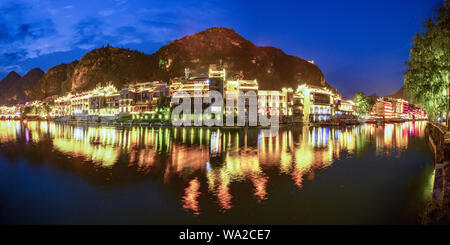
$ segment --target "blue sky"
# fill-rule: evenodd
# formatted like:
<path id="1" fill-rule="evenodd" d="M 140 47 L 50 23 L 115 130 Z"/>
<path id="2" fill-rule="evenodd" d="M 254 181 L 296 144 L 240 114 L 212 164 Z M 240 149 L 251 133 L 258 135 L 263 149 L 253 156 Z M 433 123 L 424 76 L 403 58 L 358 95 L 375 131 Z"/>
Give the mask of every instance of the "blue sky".
<path id="1" fill-rule="evenodd" d="M 408 59 L 411 40 L 415 33 L 420 31 L 423 21 L 432 15 L 434 9 L 441 4 L 443 0 L 408 0 L 348 1 L 325 0 L 309 1 L 228 1 L 190 0 L 184 1 L 88 0 L 66 1 L 34 0 L 0 0 L 0 78 L 13 70 L 23 75 L 32 68 L 39 67 L 45 71 L 55 65 L 81 58 L 83 54 L 92 49 L 108 44 L 125 48 L 136 49 L 149 54 L 171 41 L 213 26 L 220 26 L 234 29 L 245 38 L 261 46 L 275 46 L 290 54 L 309 60 L 314 60 L 324 73 L 327 81 L 336 88 L 346 97 L 352 96 L 355 92 L 362 91 L 367 94 L 376 93 L 380 95 L 387 95 L 399 89 L 403 83 L 404 62 Z"/>

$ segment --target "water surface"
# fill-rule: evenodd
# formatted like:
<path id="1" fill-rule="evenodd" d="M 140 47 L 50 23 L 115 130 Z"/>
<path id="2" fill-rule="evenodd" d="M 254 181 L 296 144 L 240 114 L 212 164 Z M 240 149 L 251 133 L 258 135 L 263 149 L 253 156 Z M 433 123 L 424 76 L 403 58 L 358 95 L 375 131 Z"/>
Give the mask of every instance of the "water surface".
<path id="1" fill-rule="evenodd" d="M 0 223 L 5 224 L 415 224 L 431 195 L 434 172 L 431 155 L 424 136 L 425 122 L 410 122 L 378 126 L 369 124 L 342 128 L 328 128 L 301 126 L 282 128 L 275 135 L 268 135 L 258 129 L 156 128 L 142 127 L 124 128 L 73 126 L 37 121 L 0 121 Z"/>

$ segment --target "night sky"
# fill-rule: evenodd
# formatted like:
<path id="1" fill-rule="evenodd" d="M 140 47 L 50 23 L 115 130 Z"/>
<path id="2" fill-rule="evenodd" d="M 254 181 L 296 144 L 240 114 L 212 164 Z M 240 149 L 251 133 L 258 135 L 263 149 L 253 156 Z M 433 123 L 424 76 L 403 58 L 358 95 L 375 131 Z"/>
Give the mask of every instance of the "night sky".
<path id="1" fill-rule="evenodd" d="M 328 0 L 306 1 L 210 1 L 206 0 L 196 1 L 162 1 L 102 0 L 50 1 L 44 0 L 10 1 L 0 0 L 0 79 L 13 70 L 23 75 L 31 68 L 38 67 L 45 71 L 55 65 L 81 58 L 82 54 L 106 44 L 138 50 L 149 54 L 171 41 L 203 30 L 209 27 L 218 26 L 231 28 L 247 39 L 260 46 L 275 46 L 287 53 L 308 60 L 313 60 L 324 73 L 328 83 L 335 87 L 347 98 L 360 90 L 368 94 L 388 95 L 399 89 L 403 83 L 404 62 L 408 59 L 412 38 L 421 28 L 423 21 L 432 15 L 434 9 L 441 4 L 442 0 L 410 0 L 344 1 Z"/>

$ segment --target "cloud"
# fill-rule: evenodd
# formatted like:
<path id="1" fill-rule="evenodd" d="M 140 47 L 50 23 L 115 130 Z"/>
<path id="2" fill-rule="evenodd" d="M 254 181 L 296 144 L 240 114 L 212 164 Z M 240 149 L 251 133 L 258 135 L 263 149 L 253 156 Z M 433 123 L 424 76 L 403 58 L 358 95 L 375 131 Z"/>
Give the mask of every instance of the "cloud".
<path id="1" fill-rule="evenodd" d="M 115 0 L 116 6 L 121 6 L 126 4 L 127 2 L 128 4 L 128 0 Z"/>
<path id="2" fill-rule="evenodd" d="M 0 65 L 3 69 L 24 63 L 25 60 L 34 59 L 50 53 L 67 52 L 78 48 L 87 50 L 109 44 L 113 46 L 120 46 L 140 44 L 144 45 L 164 44 L 174 39 L 178 38 L 188 30 L 199 31 L 210 23 L 208 19 L 223 15 L 220 9 L 216 9 L 212 4 L 194 0 L 186 2 L 157 2 L 153 3 L 141 2 L 129 2 L 125 0 L 107 0 L 94 4 L 90 4 L 90 0 L 80 0 L 76 3 L 84 4 L 75 10 L 73 1 L 68 1 L 64 4 L 47 0 L 12 0 L 0 3 Z M 205 14 L 204 9 L 208 9 L 208 14 Z"/>
<path id="3" fill-rule="evenodd" d="M 92 45 L 95 44 L 100 41 L 104 38 L 102 31 L 104 27 L 104 23 L 100 20 L 96 18 L 89 18 L 84 20 L 83 20 L 76 24 L 75 27 L 75 34 L 76 32 L 74 39 L 75 43 L 73 44 L 80 46 Z"/>
<path id="4" fill-rule="evenodd" d="M 19 61 L 24 57 L 26 56 L 26 51 L 25 49 L 21 49 L 19 50 L 15 50 L 14 52 L 4 53 L 2 54 L 1 59 L 2 60 L 7 61 L 4 63 L 10 63 Z"/>
<path id="5" fill-rule="evenodd" d="M 104 16 L 102 17 L 106 17 L 112 15 L 116 12 L 115 10 L 107 9 L 108 10 L 103 10 L 99 11 L 99 15 Z"/>
<path id="6" fill-rule="evenodd" d="M 12 71 L 16 71 L 17 73 L 21 73 L 25 72 L 23 68 L 21 66 L 17 65 L 11 65 L 9 66 L 0 66 L 0 74 L 2 74 L 2 77 L 1 75 L 0 80 L 4 78 L 4 75 Z"/>
<path id="7" fill-rule="evenodd" d="M 33 57 L 33 56 L 40 51 L 35 49 L 32 52 L 25 47 L 32 43 L 39 42 L 40 39 L 49 37 L 55 35 L 56 29 L 53 21 L 49 18 L 30 18 L 29 15 L 30 10 L 29 7 L 20 3 L 9 2 L 0 6 L 0 57 L 2 58 L 0 61 L 0 65 L 13 61 L 19 61 L 24 59 Z"/>

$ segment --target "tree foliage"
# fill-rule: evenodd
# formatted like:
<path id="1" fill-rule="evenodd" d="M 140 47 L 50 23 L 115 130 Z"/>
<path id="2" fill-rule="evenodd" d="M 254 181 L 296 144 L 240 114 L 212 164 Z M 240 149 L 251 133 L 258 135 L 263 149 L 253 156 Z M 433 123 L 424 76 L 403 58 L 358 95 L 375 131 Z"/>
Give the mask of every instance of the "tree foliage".
<path id="1" fill-rule="evenodd" d="M 357 114 L 362 115 L 368 114 L 372 109 L 373 105 L 372 100 L 362 92 L 359 92 L 354 95 L 353 100 L 357 108 L 356 111 Z"/>
<path id="2" fill-rule="evenodd" d="M 449 105 L 446 90 L 449 82 L 450 56 L 450 0 L 446 0 L 443 6 L 439 7 L 433 18 L 429 18 L 424 24 L 422 33 L 417 33 L 413 39 L 413 46 L 410 51 L 410 60 L 406 62 L 407 70 L 404 74 L 404 80 L 407 96 L 413 102 L 424 106 L 431 118 L 435 118 L 439 115 L 447 110 Z"/>

